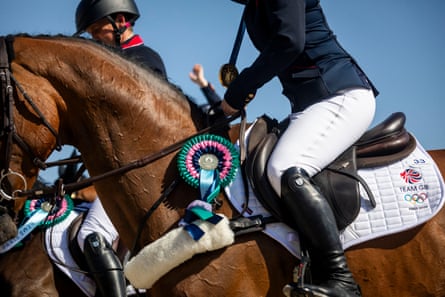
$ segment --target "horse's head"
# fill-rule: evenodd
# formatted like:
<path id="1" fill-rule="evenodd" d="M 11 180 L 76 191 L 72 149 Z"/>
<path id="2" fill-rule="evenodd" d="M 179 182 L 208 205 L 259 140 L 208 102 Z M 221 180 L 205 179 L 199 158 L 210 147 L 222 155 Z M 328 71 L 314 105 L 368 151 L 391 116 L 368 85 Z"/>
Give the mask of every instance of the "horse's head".
<path id="1" fill-rule="evenodd" d="M 1 82 L 0 91 L 2 95 L 0 118 L 2 123 L 0 127 L 0 165 L 1 169 L 0 182 L 0 234 L 0 244 L 16 235 L 15 222 L 18 213 L 23 207 L 26 197 L 21 197 L 20 193 L 27 190 L 34 184 L 43 161 L 46 160 L 57 144 L 57 131 L 59 124 L 56 104 L 53 99 L 59 96 L 47 81 L 26 68 L 20 61 L 24 58 L 21 52 L 14 51 L 14 45 L 12 39 L 0 38 L 0 68 Z"/>

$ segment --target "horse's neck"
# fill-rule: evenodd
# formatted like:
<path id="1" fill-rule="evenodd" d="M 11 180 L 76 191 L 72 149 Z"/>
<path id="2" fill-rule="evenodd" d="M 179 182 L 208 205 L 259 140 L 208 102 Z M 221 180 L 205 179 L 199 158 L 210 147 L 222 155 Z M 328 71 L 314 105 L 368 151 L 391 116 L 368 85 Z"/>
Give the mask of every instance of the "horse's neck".
<path id="1" fill-rule="evenodd" d="M 150 151 L 158 150 L 184 137 L 192 134 L 196 129 L 190 115 L 190 107 L 182 94 L 162 79 L 124 59 L 92 43 L 66 40 L 26 39 L 16 39 L 17 60 L 33 72 L 45 77 L 50 81 L 60 96 L 61 115 L 62 130 L 69 131 L 66 141 L 82 150 L 90 150 L 93 141 L 96 154 L 109 154 L 113 151 L 114 157 L 125 162 Z M 132 152 L 127 151 L 131 146 Z"/>
<path id="2" fill-rule="evenodd" d="M 79 149 L 90 175 L 95 176 L 117 168 L 156 152 L 196 132 L 190 113 L 190 106 L 182 95 L 166 82 L 127 61 L 96 46 L 74 42 L 34 40 L 27 40 L 17 43 L 17 63 L 50 81 L 58 96 L 51 96 L 58 99 L 59 113 L 61 124 L 60 133 L 65 142 L 73 145 Z M 174 155 L 170 154 L 153 164 L 130 172 L 122 176 L 114 176 L 95 184 L 102 201 L 113 221 L 120 230 L 131 230 L 138 222 L 137 212 L 150 207 L 171 177 L 171 166 Z M 135 235 L 129 232 L 126 242 Z M 156 222 L 162 224 L 162 217 Z"/>

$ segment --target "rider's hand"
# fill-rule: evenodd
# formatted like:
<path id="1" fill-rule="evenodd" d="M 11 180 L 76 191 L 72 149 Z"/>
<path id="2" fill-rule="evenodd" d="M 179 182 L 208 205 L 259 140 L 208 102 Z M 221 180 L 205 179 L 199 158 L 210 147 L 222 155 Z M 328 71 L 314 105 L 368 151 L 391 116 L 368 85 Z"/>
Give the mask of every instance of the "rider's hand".
<path id="1" fill-rule="evenodd" d="M 192 81 L 197 84 L 200 88 L 204 88 L 208 86 L 209 84 L 205 77 L 204 76 L 204 71 L 202 65 L 196 63 L 192 69 L 192 72 L 189 73 L 189 76 Z"/>

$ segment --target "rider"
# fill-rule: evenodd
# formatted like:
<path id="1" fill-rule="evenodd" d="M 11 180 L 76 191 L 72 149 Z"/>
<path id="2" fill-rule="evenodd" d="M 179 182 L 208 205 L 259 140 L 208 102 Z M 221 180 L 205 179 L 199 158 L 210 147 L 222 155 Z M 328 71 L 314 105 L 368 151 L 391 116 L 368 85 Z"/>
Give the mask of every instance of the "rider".
<path id="1" fill-rule="evenodd" d="M 226 115 L 230 115 L 245 107 L 256 91 L 275 76 L 279 78 L 283 88 L 283 94 L 289 99 L 292 111 L 288 128 L 283 132 L 269 160 L 267 171 L 272 186 L 290 212 L 299 233 L 306 241 L 314 268 L 323 269 L 324 275 L 318 284 L 305 284 L 302 289 L 294 284 L 286 286 L 284 291 L 287 296 L 336 296 L 340 297 L 361 296 L 360 289 L 349 270 L 333 213 L 326 199 L 313 183 L 312 177 L 319 172 L 356 141 L 367 130 L 373 119 L 375 112 L 375 97 L 378 93 L 357 63 L 341 46 L 327 24 L 325 16 L 318 0 L 231 0 L 245 5 L 244 20 L 248 34 L 259 54 L 253 63 L 242 71 L 227 89 L 221 107 Z"/>
<path id="2" fill-rule="evenodd" d="M 158 53 L 144 45 L 142 38 L 133 31 L 134 23 L 140 15 L 134 0 L 81 0 L 76 11 L 76 36 L 84 32 L 88 32 L 96 40 L 117 48 L 121 49 L 124 55 L 147 67 L 167 79 L 164 63 Z M 80 247 L 85 254 L 86 260 L 97 286 L 101 296 L 126 296 L 126 283 L 121 262 L 112 248 L 112 243 L 118 239 L 118 234 L 104 210 L 98 197 L 91 205 L 88 213 L 77 237 Z"/>
<path id="3" fill-rule="evenodd" d="M 159 73 L 162 77 L 167 78 L 165 67 L 163 62 L 159 54 L 151 48 L 145 45 L 143 40 L 140 35 L 134 33 L 133 27 L 136 21 L 140 16 L 138 8 L 133 0 L 82 0 L 77 7 L 75 19 L 77 31 L 74 35 L 77 36 L 85 32 L 89 33 L 95 40 L 99 41 L 111 46 L 121 49 L 124 55 L 135 60 L 141 64 Z"/>

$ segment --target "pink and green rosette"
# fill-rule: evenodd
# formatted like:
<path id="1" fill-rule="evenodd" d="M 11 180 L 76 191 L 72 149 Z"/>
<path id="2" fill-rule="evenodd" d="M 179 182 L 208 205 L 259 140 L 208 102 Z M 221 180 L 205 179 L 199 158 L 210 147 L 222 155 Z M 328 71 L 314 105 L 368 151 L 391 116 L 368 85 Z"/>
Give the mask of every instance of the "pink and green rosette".
<path id="1" fill-rule="evenodd" d="M 73 208 L 73 202 L 69 195 L 65 195 L 62 197 L 56 197 L 54 205 L 49 202 L 47 198 L 31 199 L 27 200 L 25 204 L 24 211 L 25 218 L 32 216 L 35 212 L 39 210 L 43 210 L 48 213 L 46 219 L 41 222 L 40 226 L 44 228 L 54 225 L 62 221 L 69 215 Z"/>
<path id="2" fill-rule="evenodd" d="M 234 145 L 227 139 L 217 135 L 208 134 L 204 134 L 194 137 L 185 143 L 178 155 L 177 162 L 178 168 L 181 176 L 190 186 L 200 189 L 200 200 L 193 201 L 189 206 L 181 223 L 194 239 L 197 240 L 204 234 L 199 228 L 191 222 L 197 219 L 206 220 L 216 225 L 222 218 L 212 212 L 212 204 L 219 193 L 221 188 L 228 186 L 234 178 L 240 165 L 239 154 Z"/>

